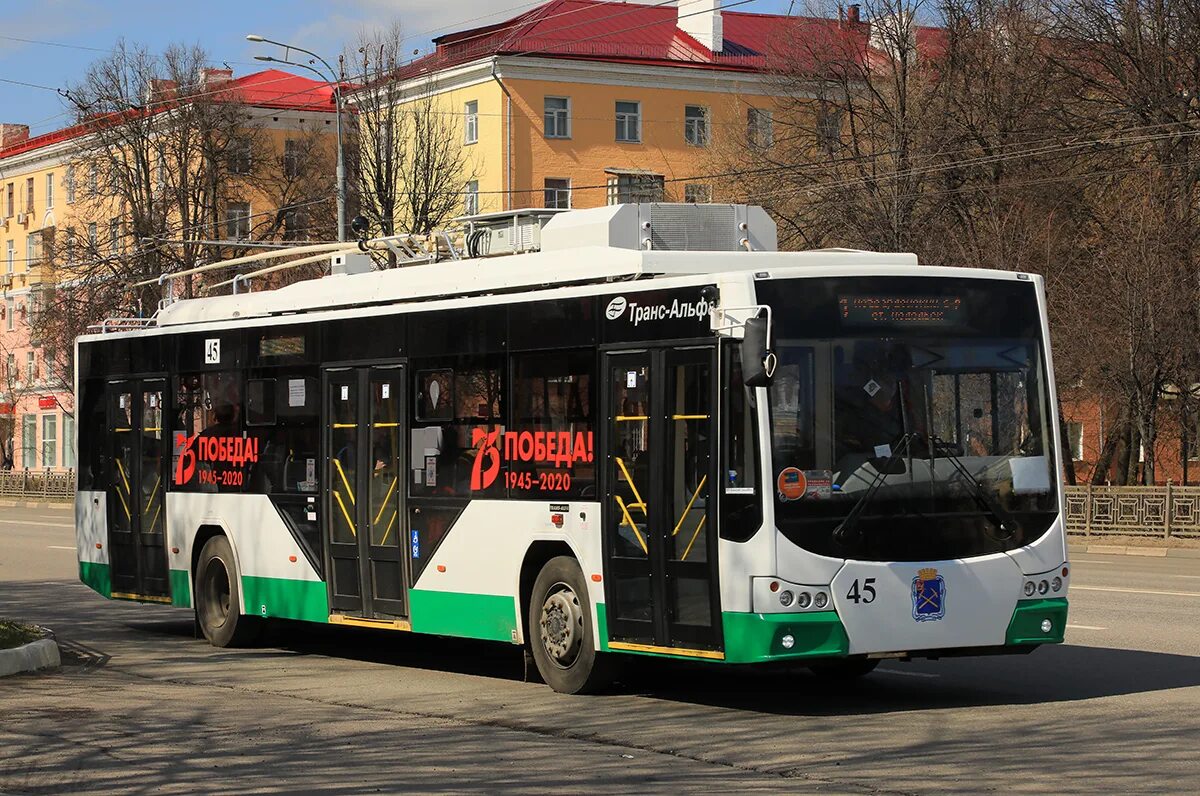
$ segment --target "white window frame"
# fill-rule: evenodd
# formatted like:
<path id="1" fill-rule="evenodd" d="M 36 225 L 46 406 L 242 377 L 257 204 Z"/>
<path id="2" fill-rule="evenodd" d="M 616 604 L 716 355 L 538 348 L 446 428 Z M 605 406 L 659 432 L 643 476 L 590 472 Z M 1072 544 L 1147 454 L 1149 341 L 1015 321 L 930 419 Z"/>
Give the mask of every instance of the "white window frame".
<path id="1" fill-rule="evenodd" d="M 75 418 L 69 415 L 64 412 L 62 426 L 62 467 L 69 469 L 75 469 L 77 460 L 75 446 Z"/>
<path id="2" fill-rule="evenodd" d="M 26 179 L 26 203 L 25 212 L 33 214 L 35 207 L 35 180 L 32 176 Z"/>
<path id="3" fill-rule="evenodd" d="M 480 212 L 479 199 L 479 185 L 478 180 L 472 180 L 465 184 L 463 193 L 464 195 L 463 201 L 464 215 L 475 215 Z"/>
<path id="4" fill-rule="evenodd" d="M 227 240 L 250 240 L 252 232 L 251 224 L 252 210 L 250 202 L 230 202 L 226 205 L 225 220 L 225 232 Z M 240 234 L 244 222 L 245 235 Z"/>
<path id="5" fill-rule="evenodd" d="M 684 200 L 687 203 L 706 204 L 712 203 L 712 185 L 705 183 L 687 183 L 684 187 Z M 689 193 L 698 192 L 702 194 L 702 197 L 697 197 L 689 198 Z"/>
<path id="6" fill-rule="evenodd" d="M 571 127 L 572 107 L 571 98 L 566 96 L 556 96 L 548 95 L 544 97 L 543 129 L 544 137 L 550 139 L 571 139 Z M 550 101 L 562 101 L 566 107 L 552 109 L 547 106 Z"/>
<path id="7" fill-rule="evenodd" d="M 5 301 L 5 323 L 7 331 L 13 331 L 15 327 L 15 318 L 16 306 L 14 298 L 7 298 Z M 15 354 L 10 352 L 9 356 L 15 371 Z M 20 380 L 15 378 L 17 374 L 15 372 L 8 375 L 16 381 Z"/>
<path id="8" fill-rule="evenodd" d="M 51 468 L 56 466 L 58 461 L 58 414 L 48 413 L 42 415 L 41 431 L 42 431 L 40 444 L 42 464 L 43 467 Z M 53 446 L 49 451 L 47 446 Z"/>
<path id="9" fill-rule="evenodd" d="M 22 437 L 21 441 L 22 455 L 22 466 L 26 469 L 33 469 L 37 467 L 37 416 L 33 414 L 22 414 Z M 32 430 L 32 435 L 28 432 Z"/>
<path id="10" fill-rule="evenodd" d="M 658 202 L 665 198 L 665 175 L 653 174 L 618 173 L 609 175 L 607 182 L 607 205 L 627 203 Z M 622 181 L 626 181 L 625 190 L 626 195 L 622 197 Z M 635 184 L 636 180 L 642 184 Z"/>
<path id="11" fill-rule="evenodd" d="M 747 135 L 749 144 L 754 148 L 763 149 L 769 148 L 774 145 L 773 112 L 769 109 L 750 107 L 747 113 Z"/>
<path id="12" fill-rule="evenodd" d="M 65 200 L 67 204 L 73 204 L 76 198 L 75 173 L 75 167 L 72 165 L 67 167 L 64 178 L 65 196 Z"/>
<path id="13" fill-rule="evenodd" d="M 37 381 L 37 375 L 36 356 L 35 351 L 31 350 L 26 352 L 26 363 L 25 373 L 27 386 L 32 385 Z M 27 319 L 28 321 L 28 312 Z"/>
<path id="14" fill-rule="evenodd" d="M 642 118 L 640 101 L 616 100 L 614 107 L 616 124 L 615 135 L 615 141 L 619 143 L 642 143 Z M 633 112 L 620 110 L 620 105 L 633 105 L 637 109 Z M 631 122 L 634 127 L 634 137 L 628 137 Z M 623 132 L 626 137 L 622 137 Z"/>
<path id="15" fill-rule="evenodd" d="M 54 173 L 52 172 L 46 174 L 46 209 L 49 210 L 54 208 Z"/>
<path id="16" fill-rule="evenodd" d="M 572 202 L 572 178 L 544 177 L 543 203 L 546 208 L 553 208 L 570 209 Z M 559 204 L 559 199 L 565 194 L 566 201 L 565 206 Z M 549 186 L 550 181 L 561 183 L 565 183 L 565 185 Z M 547 200 L 553 192 L 554 198 L 554 203 L 552 204 Z"/>
<path id="17" fill-rule="evenodd" d="M 120 221 L 117 217 L 109 220 L 108 231 L 108 243 L 110 255 L 118 255 L 121 250 L 121 242 Z"/>
<path id="18" fill-rule="evenodd" d="M 690 105 L 685 105 L 684 120 L 684 139 L 686 144 L 695 147 L 708 147 L 711 140 L 709 119 L 710 113 L 708 106 Z M 700 111 L 699 115 L 689 115 L 692 110 Z"/>
<path id="19" fill-rule="evenodd" d="M 15 265 L 15 240 L 9 239 L 6 243 L 6 274 L 13 274 Z"/>
<path id="20" fill-rule="evenodd" d="M 97 222 L 90 222 L 87 227 L 88 241 L 89 245 L 93 251 L 97 251 L 99 246 L 98 241 L 98 227 Z"/>
<path id="21" fill-rule="evenodd" d="M 472 100 L 464 103 L 464 144 L 469 145 L 474 144 L 478 142 L 478 100 Z"/>

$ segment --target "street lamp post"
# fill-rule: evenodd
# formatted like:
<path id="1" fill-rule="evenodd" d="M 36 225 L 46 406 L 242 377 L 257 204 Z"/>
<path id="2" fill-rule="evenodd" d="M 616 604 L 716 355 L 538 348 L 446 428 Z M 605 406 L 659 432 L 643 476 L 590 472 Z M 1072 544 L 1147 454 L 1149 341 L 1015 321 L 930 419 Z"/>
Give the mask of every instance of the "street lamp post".
<path id="1" fill-rule="evenodd" d="M 280 59 L 270 56 L 258 55 L 254 56 L 256 60 L 267 62 L 285 64 L 311 71 L 333 87 L 336 111 L 336 135 L 337 157 L 336 164 L 338 235 L 338 242 L 346 241 L 346 201 L 342 122 L 343 110 L 343 98 L 340 76 L 325 59 L 311 51 L 254 34 L 248 34 L 245 39 L 252 42 L 273 44 L 284 48 L 284 58 Z M 309 55 L 324 66 L 328 71 L 328 77 L 318 69 L 309 64 L 295 62 L 289 59 L 291 50 Z"/>

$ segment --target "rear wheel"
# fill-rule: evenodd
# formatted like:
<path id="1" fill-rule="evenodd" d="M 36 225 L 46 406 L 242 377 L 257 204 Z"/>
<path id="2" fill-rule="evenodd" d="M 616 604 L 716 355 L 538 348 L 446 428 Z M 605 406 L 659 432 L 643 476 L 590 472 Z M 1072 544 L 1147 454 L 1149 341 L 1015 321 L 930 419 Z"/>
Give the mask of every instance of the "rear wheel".
<path id="1" fill-rule="evenodd" d="M 809 667 L 813 674 L 826 680 L 845 681 L 857 679 L 871 673 L 879 665 L 879 659 L 855 658 L 848 659 L 836 659 L 811 663 Z"/>
<path id="2" fill-rule="evenodd" d="M 201 631 L 213 646 L 222 647 L 246 646 L 254 641 L 261 633 L 261 624 L 257 617 L 240 615 L 240 601 L 239 580 L 230 544 L 225 536 L 215 536 L 204 545 L 199 558 L 195 578 L 195 611 Z"/>
<path id="3" fill-rule="evenodd" d="M 528 627 L 533 658 L 542 677 L 555 691 L 574 694 L 596 692 L 611 682 L 613 668 L 610 656 L 596 651 L 593 614 L 583 574 L 574 558 L 561 556 L 550 560 L 542 569 L 535 581 L 528 610 Z"/>

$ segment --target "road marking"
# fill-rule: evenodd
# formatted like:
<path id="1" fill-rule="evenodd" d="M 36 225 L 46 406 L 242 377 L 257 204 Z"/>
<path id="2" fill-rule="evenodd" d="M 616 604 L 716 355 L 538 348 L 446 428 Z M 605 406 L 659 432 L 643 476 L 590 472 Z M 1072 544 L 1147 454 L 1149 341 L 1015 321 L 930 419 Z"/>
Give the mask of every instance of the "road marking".
<path id="1" fill-rule="evenodd" d="M 1093 631 L 1103 631 L 1108 629 L 1106 627 L 1092 626 L 1087 625 L 1067 624 L 1066 629 L 1088 630 Z"/>
<path id="2" fill-rule="evenodd" d="M 925 678 L 937 678 L 941 676 L 938 674 L 908 671 L 904 671 L 892 669 L 878 669 L 877 671 L 881 673 L 912 677 Z"/>
<path id="3" fill-rule="evenodd" d="M 1088 587 L 1071 584 L 1070 589 L 1080 591 L 1091 591 L 1125 593 L 1164 596 L 1193 597 L 1200 598 L 1200 592 L 1179 592 L 1148 590 L 1143 590 L 1109 587 Z"/>
<path id="4" fill-rule="evenodd" d="M 66 550 L 75 551 L 77 547 L 71 546 L 56 546 L 50 545 L 52 546 L 48 546 L 48 549 L 62 550 Z"/>
<path id="5" fill-rule="evenodd" d="M 68 528 L 75 528 L 74 523 L 56 523 L 32 521 L 10 520 L 0 520 L 0 524 L 8 525 L 29 526 L 42 526 Z"/>

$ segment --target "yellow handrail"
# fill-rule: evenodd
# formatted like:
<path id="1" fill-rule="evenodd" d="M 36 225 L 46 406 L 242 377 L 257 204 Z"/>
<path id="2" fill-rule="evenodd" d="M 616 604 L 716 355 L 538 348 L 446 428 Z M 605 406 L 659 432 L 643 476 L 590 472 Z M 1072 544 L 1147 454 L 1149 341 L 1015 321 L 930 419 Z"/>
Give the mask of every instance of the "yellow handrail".
<path id="1" fill-rule="evenodd" d="M 338 471 L 347 491 L 347 495 L 352 505 L 356 505 L 355 496 L 342 467 L 339 459 L 335 458 L 333 460 L 335 466 Z"/>
<path id="2" fill-rule="evenodd" d="M 698 525 L 681 559 L 681 560 L 685 560 L 705 523 L 707 518 L 707 514 L 705 514 Z"/>
<path id="3" fill-rule="evenodd" d="M 352 536 L 356 538 L 356 527 L 351 517 L 339 492 L 334 489 L 333 494 L 338 503 L 351 531 Z"/>
<path id="4" fill-rule="evenodd" d="M 707 475 L 704 475 L 697 487 L 679 519 L 672 533 L 672 537 L 677 535 L 700 492 L 706 484 Z"/>
<path id="5" fill-rule="evenodd" d="M 630 515 L 625 503 L 619 495 L 614 495 L 615 498 L 622 511 L 624 518 L 622 524 L 628 523 L 635 534 L 640 545 L 645 553 L 648 555 L 648 547 L 640 531 Z"/>

